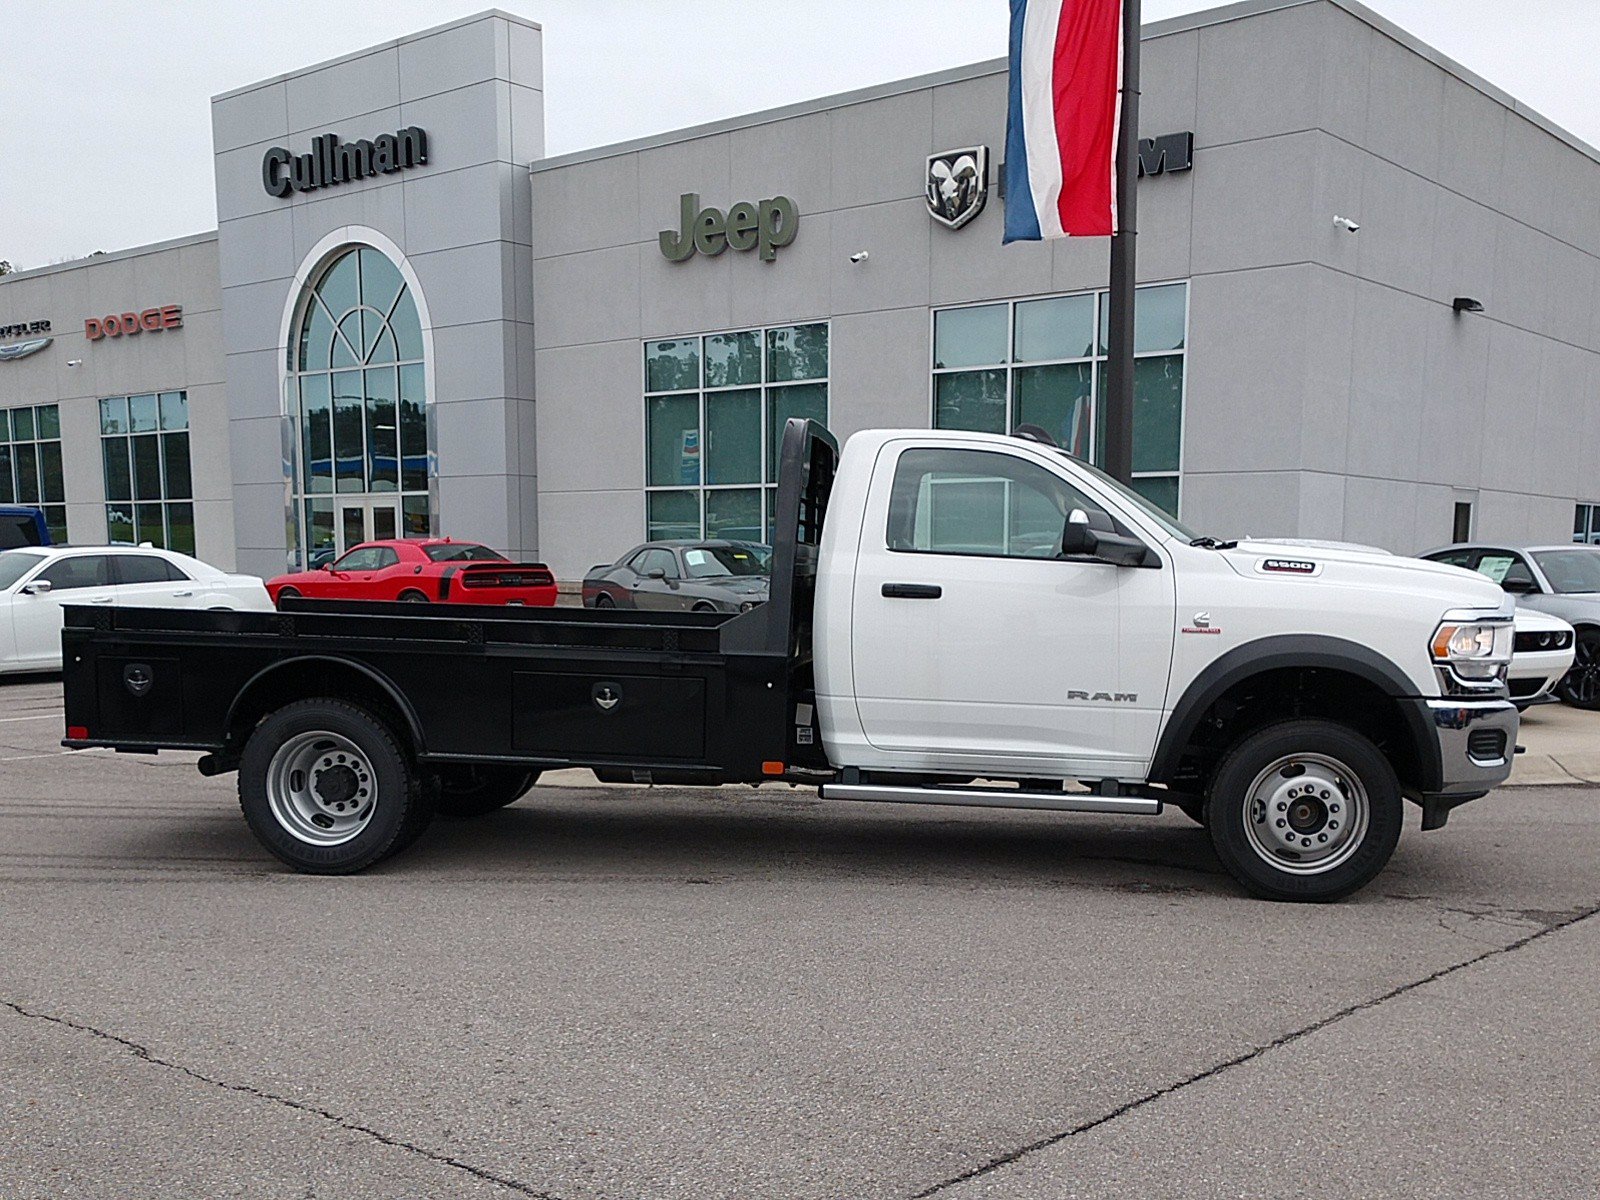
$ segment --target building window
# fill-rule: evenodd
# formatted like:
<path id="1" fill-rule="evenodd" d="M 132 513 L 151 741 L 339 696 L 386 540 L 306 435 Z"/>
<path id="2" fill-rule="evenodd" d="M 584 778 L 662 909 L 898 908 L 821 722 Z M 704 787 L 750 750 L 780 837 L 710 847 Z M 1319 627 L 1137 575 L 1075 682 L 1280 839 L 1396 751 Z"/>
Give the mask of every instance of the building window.
<path id="1" fill-rule="evenodd" d="M 42 509 L 52 542 L 62 543 L 67 540 L 64 482 L 60 436 L 59 407 L 53 404 L 0 410 L 0 503 L 29 505 Z"/>
<path id="2" fill-rule="evenodd" d="M 1600 502 L 1576 504 L 1572 541 L 1590 544 L 1600 544 Z"/>
<path id="3" fill-rule="evenodd" d="M 1023 423 L 1044 428 L 1063 449 L 1098 464 L 1104 460 L 1104 430 L 1102 412 L 1106 365 L 1107 293 L 1103 291 L 938 310 L 934 313 L 932 372 L 933 426 L 1007 434 Z M 1178 509 L 1187 313 L 1187 284 L 1141 287 L 1136 291 L 1133 466 L 1135 490 L 1176 517 Z"/>
<path id="4" fill-rule="evenodd" d="M 113 542 L 136 544 L 145 543 L 194 555 L 196 548 L 186 392 L 174 391 L 101 399 L 100 412 L 108 537 Z"/>
<path id="5" fill-rule="evenodd" d="M 825 322 L 650 341 L 645 343 L 646 537 L 651 540 L 670 538 L 720 538 L 769 542 L 774 519 L 779 443 L 785 421 L 794 416 L 826 423 L 828 416 L 829 328 Z"/>
<path id="6" fill-rule="evenodd" d="M 433 530 L 429 498 L 431 473 L 423 337 L 417 304 L 397 266 L 376 249 L 356 246 L 334 257 L 307 291 L 287 351 L 287 409 L 291 424 L 289 532 L 290 566 L 323 560 L 364 540 L 429 535 Z"/>

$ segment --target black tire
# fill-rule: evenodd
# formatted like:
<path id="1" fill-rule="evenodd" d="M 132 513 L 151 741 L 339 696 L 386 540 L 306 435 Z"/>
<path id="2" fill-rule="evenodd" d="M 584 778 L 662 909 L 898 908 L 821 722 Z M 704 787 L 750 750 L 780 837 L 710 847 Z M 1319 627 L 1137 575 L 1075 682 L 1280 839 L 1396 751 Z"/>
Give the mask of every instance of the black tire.
<path id="1" fill-rule="evenodd" d="M 1273 725 L 1244 738 L 1226 753 L 1211 783 L 1204 813 L 1215 851 L 1231 874 L 1254 895 L 1273 900 L 1323 902 L 1346 897 L 1372 880 L 1387 863 L 1397 844 L 1403 820 L 1403 802 L 1398 781 L 1390 763 L 1370 740 L 1347 727 L 1327 720 L 1296 720 Z M 1292 837 L 1296 844 L 1292 851 L 1283 843 Z"/>
<path id="2" fill-rule="evenodd" d="M 299 590 L 293 587 L 286 586 L 280 590 L 278 597 L 279 604 L 286 599 L 300 598 L 302 594 Z"/>
<path id="3" fill-rule="evenodd" d="M 608 593 L 602 592 L 595 596 L 594 607 L 597 609 L 611 609 L 616 607 L 613 599 Z"/>
<path id="4" fill-rule="evenodd" d="M 1600 629 L 1586 628 L 1578 630 L 1573 665 L 1553 690 L 1564 703 L 1585 710 L 1600 710 Z"/>
<path id="5" fill-rule="evenodd" d="M 389 727 L 361 707 L 343 700 L 320 698 L 296 702 L 274 712 L 255 728 L 241 755 L 238 782 L 241 809 L 252 832 L 269 852 L 299 872 L 334 875 L 356 873 L 409 845 L 424 831 L 432 817 L 432 806 L 410 757 Z M 371 800 L 360 811 L 364 823 L 347 840 L 321 845 L 295 831 L 295 816 L 284 816 L 296 808 L 288 781 L 298 777 L 290 768 L 296 744 L 306 747 L 298 753 L 331 756 L 346 744 L 351 747 L 350 787 L 371 790 Z M 315 832 L 317 814 L 299 820 L 301 827 Z M 327 796 L 314 782 L 299 793 Z M 297 774 L 300 780 L 310 780 L 314 766 Z M 363 796 L 360 790 L 350 800 L 352 811 Z"/>
<path id="6" fill-rule="evenodd" d="M 487 765 L 448 766 L 430 773 L 429 783 L 435 812 L 445 819 L 469 819 L 485 815 L 509 805 L 525 794 L 538 780 L 541 771 L 524 768 Z"/>
<path id="7" fill-rule="evenodd" d="M 701 601 L 694 604 L 691 611 L 699 613 L 715 613 L 717 610 L 715 605 L 708 602 Z"/>
<path id="8" fill-rule="evenodd" d="M 429 597 L 423 593 L 414 589 L 407 589 L 399 594 L 397 598 L 399 602 L 416 603 L 429 603 Z"/>

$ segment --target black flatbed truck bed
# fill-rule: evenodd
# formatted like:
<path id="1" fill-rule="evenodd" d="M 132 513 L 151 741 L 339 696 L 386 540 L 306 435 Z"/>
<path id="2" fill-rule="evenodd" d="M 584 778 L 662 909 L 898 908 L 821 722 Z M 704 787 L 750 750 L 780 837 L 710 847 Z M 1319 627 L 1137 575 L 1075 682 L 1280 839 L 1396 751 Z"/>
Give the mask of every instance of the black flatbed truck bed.
<path id="1" fill-rule="evenodd" d="M 169 748 L 205 752 L 200 769 L 210 775 L 238 768 L 251 733 L 266 716 L 308 696 L 340 698 L 380 719 L 424 770 L 458 764 L 515 765 L 537 770 L 587 766 L 604 777 L 651 782 L 718 783 L 825 777 L 828 767 L 814 723 L 810 626 L 820 534 L 838 454 L 837 443 L 820 424 L 794 419 L 783 434 L 770 599 L 739 615 L 291 600 L 276 612 L 208 612 L 110 607 L 67 607 L 63 637 L 67 746 L 143 753 Z"/>

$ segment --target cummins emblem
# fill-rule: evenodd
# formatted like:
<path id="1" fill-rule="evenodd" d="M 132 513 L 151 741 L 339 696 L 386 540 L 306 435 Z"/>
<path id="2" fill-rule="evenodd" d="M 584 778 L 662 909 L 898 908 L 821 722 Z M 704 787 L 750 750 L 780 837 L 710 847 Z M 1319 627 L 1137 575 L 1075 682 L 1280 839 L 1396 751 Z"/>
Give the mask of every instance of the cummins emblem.
<path id="1" fill-rule="evenodd" d="M 958 229 L 978 216 L 985 206 L 988 189 L 987 146 L 978 146 L 947 151 L 932 155 L 927 159 L 926 198 L 929 211 L 934 220 L 951 229 Z"/>
<path id="2" fill-rule="evenodd" d="M 12 361 L 24 358 L 36 353 L 51 344 L 54 338 L 44 337 L 11 344 L 0 345 L 0 361 Z"/>
<path id="3" fill-rule="evenodd" d="M 591 692 L 591 697 L 595 705 L 603 712 L 609 712 L 616 708 L 622 697 L 621 689 L 617 684 L 610 682 L 601 682 L 593 685 Z"/>
<path id="4" fill-rule="evenodd" d="M 129 693 L 136 698 L 142 698 L 149 693 L 153 684 L 153 675 L 149 665 L 136 663 L 125 667 L 123 673 L 124 684 Z"/>

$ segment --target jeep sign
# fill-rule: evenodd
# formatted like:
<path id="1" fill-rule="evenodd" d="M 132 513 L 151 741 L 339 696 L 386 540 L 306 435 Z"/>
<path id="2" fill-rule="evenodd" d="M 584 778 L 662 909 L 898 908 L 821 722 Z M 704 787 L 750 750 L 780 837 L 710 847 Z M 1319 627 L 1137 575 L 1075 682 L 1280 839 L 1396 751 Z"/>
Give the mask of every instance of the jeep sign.
<path id="1" fill-rule="evenodd" d="M 756 248 L 762 261 L 773 262 L 777 249 L 794 242 L 800 216 L 792 199 L 781 195 L 755 203 L 738 201 L 726 213 L 714 207 L 699 208 L 699 194 L 685 193 L 680 198 L 680 220 L 678 230 L 664 229 L 658 234 L 661 253 L 671 262 L 683 262 L 697 252 L 714 257 L 728 247 L 741 252 Z"/>

